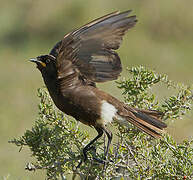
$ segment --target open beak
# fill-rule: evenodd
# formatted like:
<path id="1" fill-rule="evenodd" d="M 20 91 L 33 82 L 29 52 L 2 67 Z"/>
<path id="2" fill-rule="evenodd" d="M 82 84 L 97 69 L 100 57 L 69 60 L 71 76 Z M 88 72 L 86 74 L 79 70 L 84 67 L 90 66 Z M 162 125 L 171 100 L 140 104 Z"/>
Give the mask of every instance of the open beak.
<path id="1" fill-rule="evenodd" d="M 36 63 L 37 65 L 40 64 L 42 65 L 40 66 L 46 67 L 46 64 L 45 63 L 41 61 L 36 58 L 32 58 L 28 61 Z"/>

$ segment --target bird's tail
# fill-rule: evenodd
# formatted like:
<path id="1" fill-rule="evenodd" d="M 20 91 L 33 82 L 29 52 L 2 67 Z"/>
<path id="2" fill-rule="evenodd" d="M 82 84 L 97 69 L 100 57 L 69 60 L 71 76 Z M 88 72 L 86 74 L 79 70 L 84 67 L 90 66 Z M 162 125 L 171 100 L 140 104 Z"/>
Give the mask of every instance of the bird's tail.
<path id="1" fill-rule="evenodd" d="M 163 122 L 162 122 L 160 118 L 163 115 L 160 112 L 152 110 L 144 110 L 135 108 L 125 107 L 127 109 L 127 113 L 126 114 L 120 113 L 117 114 L 117 118 L 116 119 L 120 124 L 128 126 L 129 124 L 130 123 L 137 127 L 142 131 L 148 134 L 153 137 L 158 138 L 162 135 L 163 131 L 163 129 L 167 127 L 167 125 Z"/>

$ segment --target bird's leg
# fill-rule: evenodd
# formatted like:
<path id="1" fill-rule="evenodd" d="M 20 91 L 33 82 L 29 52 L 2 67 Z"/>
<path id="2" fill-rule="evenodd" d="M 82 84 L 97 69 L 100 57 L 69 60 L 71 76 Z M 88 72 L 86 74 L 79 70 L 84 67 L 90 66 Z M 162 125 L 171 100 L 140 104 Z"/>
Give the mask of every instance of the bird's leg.
<path id="1" fill-rule="evenodd" d="M 92 144 L 96 141 L 102 136 L 104 132 L 102 128 L 96 127 L 94 128 L 97 130 L 98 134 L 94 139 L 90 141 L 90 143 L 85 146 L 83 150 L 83 160 L 81 160 L 77 167 L 78 168 L 79 168 L 84 160 L 84 162 L 88 159 L 87 156 L 87 151 L 91 149 L 92 148 Z"/>
<path id="2" fill-rule="evenodd" d="M 105 127 L 103 127 L 103 129 L 106 134 L 108 139 L 105 153 L 104 154 L 104 160 L 107 160 L 108 158 L 109 148 L 112 140 L 112 136 L 113 136 L 111 131 L 109 130 Z M 107 164 L 105 162 L 104 164 L 103 173 L 107 172 L 106 171 Z"/>
<path id="3" fill-rule="evenodd" d="M 111 131 L 104 127 L 103 128 L 103 129 L 106 134 L 108 139 L 107 144 L 106 151 L 104 155 L 105 155 L 105 161 L 108 157 L 109 148 L 112 140 L 112 138 L 113 136 Z"/>

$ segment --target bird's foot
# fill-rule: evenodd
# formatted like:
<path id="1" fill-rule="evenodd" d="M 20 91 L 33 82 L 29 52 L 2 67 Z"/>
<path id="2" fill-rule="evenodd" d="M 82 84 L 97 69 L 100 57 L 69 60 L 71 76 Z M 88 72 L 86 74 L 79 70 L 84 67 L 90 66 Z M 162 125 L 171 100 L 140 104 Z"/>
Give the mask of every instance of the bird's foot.
<path id="1" fill-rule="evenodd" d="M 81 164 L 82 166 L 83 160 L 81 159 L 78 165 L 77 167 L 76 165 L 76 171 L 79 167 L 80 169 Z"/>
<path id="2" fill-rule="evenodd" d="M 102 164 L 106 165 L 106 164 L 110 163 L 114 163 L 114 161 L 112 160 L 108 160 L 104 159 L 104 160 L 94 157 L 93 159 L 99 163 Z"/>
<path id="3" fill-rule="evenodd" d="M 94 157 L 93 156 L 93 160 L 94 160 L 99 163 L 101 164 L 105 164 L 106 162 L 107 161 Z"/>
<path id="4" fill-rule="evenodd" d="M 103 160 L 96 157 L 93 157 L 91 160 L 90 158 L 88 159 L 92 161 L 93 160 L 95 160 L 97 163 L 102 164 L 105 166 L 109 163 L 114 163 L 114 161 L 110 160 L 103 159 L 105 160 Z M 88 158 L 87 159 L 83 158 L 85 159 L 81 159 L 78 165 L 77 167 L 76 165 L 76 169 L 80 168 L 80 166 L 81 166 L 83 162 L 85 162 Z"/>

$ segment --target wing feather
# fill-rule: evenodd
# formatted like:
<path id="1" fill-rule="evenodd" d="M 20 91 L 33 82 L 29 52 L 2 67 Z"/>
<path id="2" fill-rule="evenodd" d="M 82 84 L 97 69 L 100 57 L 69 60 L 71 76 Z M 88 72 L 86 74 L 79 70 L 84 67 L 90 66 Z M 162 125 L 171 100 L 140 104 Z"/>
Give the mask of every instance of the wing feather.
<path id="1" fill-rule="evenodd" d="M 57 43 L 51 51 L 50 54 L 56 57 L 58 71 L 58 75 L 61 77 L 66 72 L 64 67 L 65 61 L 71 61 L 71 68 L 76 70 L 78 76 L 80 76 L 79 79 L 82 79 L 95 82 L 103 82 L 111 80 L 117 79 L 120 74 L 122 70 L 121 63 L 120 59 L 118 55 L 114 50 L 118 49 L 122 41 L 122 39 L 127 30 L 131 28 L 137 23 L 136 16 L 128 16 L 131 10 L 120 13 L 121 12 L 114 12 L 105 16 L 101 17 L 64 36 L 64 39 Z"/>

